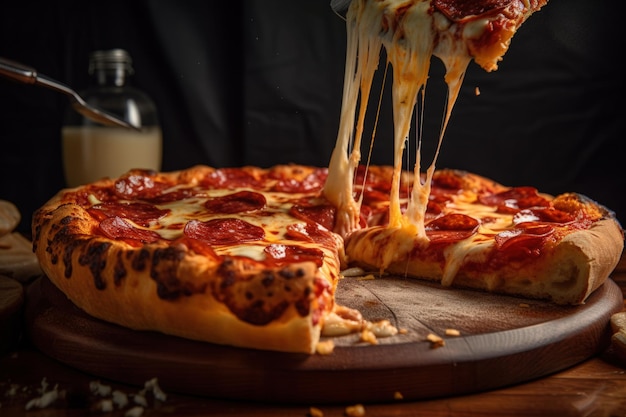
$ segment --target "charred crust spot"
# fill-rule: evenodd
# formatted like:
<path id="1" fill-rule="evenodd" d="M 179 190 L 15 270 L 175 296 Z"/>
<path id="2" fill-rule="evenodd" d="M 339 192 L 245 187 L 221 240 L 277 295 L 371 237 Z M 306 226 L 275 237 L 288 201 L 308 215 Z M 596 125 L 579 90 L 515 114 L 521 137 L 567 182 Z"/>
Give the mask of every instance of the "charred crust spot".
<path id="1" fill-rule="evenodd" d="M 41 224 L 37 224 L 33 229 L 33 240 L 32 238 L 33 244 L 32 248 L 33 252 L 36 252 L 38 247 L 37 241 L 38 243 L 41 233 L 42 226 Z"/>
<path id="2" fill-rule="evenodd" d="M 207 287 L 206 283 L 195 284 L 187 281 L 183 281 L 179 275 L 178 270 L 181 262 L 184 258 L 185 252 L 181 247 L 171 246 L 172 247 L 158 248 L 152 252 L 152 261 L 150 265 L 150 277 L 156 282 L 157 288 L 157 294 L 161 299 L 168 300 L 175 300 L 181 297 L 205 292 Z M 146 251 L 149 258 L 150 252 Z"/>
<path id="3" fill-rule="evenodd" d="M 133 270 L 138 271 L 144 271 L 147 267 L 148 263 L 150 259 L 150 252 L 143 248 L 137 252 L 133 252 L 133 256 L 131 262 L 131 266 Z"/>
<path id="4" fill-rule="evenodd" d="M 298 300 L 295 304 L 295 307 L 298 312 L 298 314 L 304 317 L 308 314 L 309 314 L 310 308 L 310 300 L 306 299 L 300 299 L 302 300 Z"/>
<path id="5" fill-rule="evenodd" d="M 213 293 L 215 298 L 224 304 L 241 320 L 254 325 L 266 325 L 281 317 L 291 306 L 303 317 L 308 316 L 314 296 L 313 285 L 313 277 L 309 277 L 304 269 L 297 267 L 276 268 L 259 270 L 247 270 L 232 259 L 227 258 L 219 268 L 217 274 L 219 278 L 213 287 Z"/>
<path id="6" fill-rule="evenodd" d="M 117 254 L 113 272 L 114 284 L 117 286 L 119 286 L 124 278 L 127 276 L 127 271 L 122 258 L 123 251 L 118 251 Z"/>
<path id="7" fill-rule="evenodd" d="M 71 224 L 74 218 L 73 216 L 64 216 L 59 222 L 59 223 L 61 226 L 65 226 Z"/>
<path id="8" fill-rule="evenodd" d="M 69 279 L 72 275 L 73 270 L 72 263 L 72 258 L 73 248 L 68 246 L 66 246 L 63 250 L 62 262 L 65 267 L 64 270 L 64 276 Z M 52 258 L 56 260 L 56 256 L 52 256 L 54 257 Z"/>
<path id="9" fill-rule="evenodd" d="M 274 282 L 274 275 L 268 271 L 262 279 L 262 285 L 265 287 L 271 287 L 271 286 Z"/>
<path id="10" fill-rule="evenodd" d="M 279 271 L 280 276 L 287 279 L 300 278 L 306 275 L 306 272 L 301 268 L 284 268 Z"/>
<path id="11" fill-rule="evenodd" d="M 106 287 L 106 282 L 103 277 L 102 272 L 106 268 L 109 248 L 112 246 L 110 242 L 93 241 L 86 246 L 84 252 L 80 254 L 78 261 L 79 265 L 88 267 L 92 275 L 96 288 L 103 291 Z"/>

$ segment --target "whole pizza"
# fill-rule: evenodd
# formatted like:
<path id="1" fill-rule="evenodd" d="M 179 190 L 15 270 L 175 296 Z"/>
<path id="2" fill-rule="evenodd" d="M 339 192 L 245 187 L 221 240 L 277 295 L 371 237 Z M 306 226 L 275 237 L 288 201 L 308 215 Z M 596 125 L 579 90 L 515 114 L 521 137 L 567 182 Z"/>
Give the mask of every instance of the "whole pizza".
<path id="1" fill-rule="evenodd" d="M 533 187 L 506 187 L 472 173 L 449 170 L 435 172 L 425 227 L 429 241 L 426 245 L 403 228 L 388 228 L 389 189 L 394 167 L 360 166 L 355 187 L 363 202 L 360 213 L 360 229 L 344 237 L 335 231 L 337 209 L 322 195 L 328 169 L 288 164 L 266 169 L 251 167 L 215 169 L 204 165 L 169 173 L 134 170 L 117 179 L 106 179 L 73 189 L 63 190 L 35 213 L 33 224 L 34 250 L 47 277 L 79 307 L 95 317 L 135 329 L 150 330 L 208 342 L 263 349 L 312 353 L 324 347 L 318 344 L 321 334 L 335 335 L 378 328 L 378 337 L 396 333 L 389 327 L 373 326 L 360 318 L 360 313 L 334 304 L 335 292 L 341 288 L 342 271 L 370 271 L 379 279 L 390 273 L 438 281 L 444 286 L 464 287 L 567 304 L 580 304 L 605 281 L 619 259 L 623 246 L 623 232 L 610 210 L 578 194 L 542 195 Z M 411 182 L 408 172 L 402 180 Z"/>
<path id="2" fill-rule="evenodd" d="M 400 333 L 387 318 L 373 324 L 363 319 L 360 312 L 336 304 L 342 280 L 365 274 L 379 280 L 390 274 L 438 282 L 442 287 L 465 288 L 568 305 L 580 304 L 607 280 L 623 253 L 624 233 L 612 210 L 580 194 L 546 195 L 532 186 L 510 187 L 474 173 L 435 167 L 436 158 L 423 170 L 419 134 L 414 169 L 403 169 L 406 143 L 420 96 L 424 91 L 432 56 L 438 57 L 445 65 L 449 91 L 439 148 L 468 64 L 473 61 L 489 72 L 496 69 L 521 23 L 546 4 L 545 0 L 488 0 L 467 2 L 447 0 L 352 0 L 346 13 L 347 53 L 342 109 L 336 145 L 327 168 L 288 164 L 265 168 L 251 166 L 224 168 L 197 166 L 173 172 L 158 172 L 135 169 L 118 178 L 108 178 L 58 193 L 33 215 L 33 248 L 46 275 L 73 303 L 94 317 L 137 330 L 153 330 L 171 335 L 225 345 L 292 352 L 332 353 L 332 336 L 359 331 L 366 342 Z M 378 69 L 383 47 L 393 81 L 394 149 L 393 166 L 374 166 L 361 160 L 361 137 L 374 72 Z"/>

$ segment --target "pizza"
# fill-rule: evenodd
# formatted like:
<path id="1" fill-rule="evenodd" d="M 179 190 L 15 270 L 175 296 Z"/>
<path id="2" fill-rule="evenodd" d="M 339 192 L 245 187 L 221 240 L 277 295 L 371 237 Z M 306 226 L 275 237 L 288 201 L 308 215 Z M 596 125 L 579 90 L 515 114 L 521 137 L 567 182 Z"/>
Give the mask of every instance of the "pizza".
<path id="1" fill-rule="evenodd" d="M 321 194 L 328 177 L 328 169 L 290 164 L 264 169 L 256 167 L 222 168 L 199 166 L 171 173 L 134 170 L 119 178 L 103 180 L 60 192 L 33 215 L 34 250 L 47 277 L 79 307 L 91 315 L 132 329 L 153 330 L 190 339 L 237 346 L 311 353 L 324 348 L 319 337 L 375 329 L 375 337 L 394 335 L 398 331 L 391 326 L 365 322 L 359 312 L 334 304 L 335 295 L 346 268 L 373 272 L 382 279 L 387 273 L 437 280 L 446 286 L 471 288 L 577 305 L 605 281 L 621 255 L 623 231 L 609 210 L 575 193 L 550 198 L 531 187 L 506 187 L 472 173 L 444 169 L 434 174 L 425 230 L 431 243 L 421 246 L 402 229 L 389 228 L 389 194 L 394 168 L 390 166 L 359 166 L 356 189 L 362 201 L 359 230 L 344 237 L 335 231 L 337 209 Z M 401 182 L 410 184 L 412 174 L 407 172 Z"/>
<path id="2" fill-rule="evenodd" d="M 315 167 L 288 163 L 266 168 L 252 166 L 221 168 L 200 165 L 176 171 L 162 172 L 135 169 L 118 178 L 107 178 L 58 193 L 33 214 L 33 248 L 45 274 L 75 304 L 92 316 L 138 330 L 153 330 L 180 337 L 239 347 L 305 353 L 331 353 L 332 337 L 360 331 L 364 342 L 376 343 L 376 338 L 401 334 L 389 318 L 373 324 L 364 320 L 360 312 L 335 303 L 342 279 L 370 273 L 376 280 L 392 274 L 439 282 L 442 287 L 458 287 L 567 304 L 580 304 L 608 278 L 623 251 L 624 235 L 613 211 L 575 192 L 550 197 L 533 187 L 509 187 L 474 173 L 451 169 L 436 169 L 436 155 L 423 173 L 421 166 L 421 137 L 417 134 L 416 163 L 411 171 L 403 167 L 406 144 L 419 95 L 424 94 L 430 61 L 434 55 L 444 61 L 449 92 L 439 147 L 467 66 L 472 60 L 488 71 L 495 70 L 514 33 L 529 16 L 545 5 L 545 1 L 489 0 L 466 2 L 445 1 L 353 0 L 346 15 L 348 42 L 342 109 L 336 145 L 327 167 Z M 361 160 L 361 139 L 373 78 L 384 47 L 392 73 L 394 164 L 378 167 Z"/>

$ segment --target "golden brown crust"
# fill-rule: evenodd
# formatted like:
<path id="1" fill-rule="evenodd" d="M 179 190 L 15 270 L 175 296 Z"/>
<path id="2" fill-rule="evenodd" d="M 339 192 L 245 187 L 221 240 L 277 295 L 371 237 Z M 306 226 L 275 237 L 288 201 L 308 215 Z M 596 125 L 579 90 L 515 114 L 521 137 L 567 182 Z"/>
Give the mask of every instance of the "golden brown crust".
<path id="1" fill-rule="evenodd" d="M 467 47 L 469 55 L 473 57 L 475 62 L 487 71 L 497 70 L 498 63 L 509 48 L 512 38 L 527 18 L 547 4 L 547 0 L 533 0 L 529 1 L 515 0 L 494 0 L 487 2 L 466 2 L 455 0 L 433 0 L 435 13 L 440 12 L 453 24 L 451 29 L 456 37 L 464 39 Z"/>

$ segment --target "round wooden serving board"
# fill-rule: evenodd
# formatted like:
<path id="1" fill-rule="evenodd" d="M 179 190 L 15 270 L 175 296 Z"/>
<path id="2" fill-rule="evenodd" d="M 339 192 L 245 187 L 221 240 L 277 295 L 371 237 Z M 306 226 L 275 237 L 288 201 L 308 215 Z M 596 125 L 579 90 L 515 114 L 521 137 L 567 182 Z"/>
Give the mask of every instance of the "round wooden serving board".
<path id="1" fill-rule="evenodd" d="M 77 308 L 45 277 L 30 285 L 28 290 L 25 313 L 30 339 L 42 352 L 66 364 L 101 378 L 142 386 L 148 379 L 158 378 L 160 386 L 166 391 L 228 399 L 308 404 L 398 401 L 398 393 L 405 401 L 473 393 L 523 382 L 565 369 L 592 356 L 609 345 L 609 317 L 622 309 L 623 299 L 619 287 L 610 279 L 581 306 L 556 306 L 549 303 L 463 290 L 443 288 L 435 284 L 404 278 L 382 278 L 371 280 L 346 278 L 339 283 L 338 304 L 359 309 L 369 320 L 386 319 L 408 332 L 380 340 L 378 345 L 359 343 L 355 335 L 335 339 L 336 348 L 331 355 L 308 355 L 244 349 L 192 341 L 153 332 L 134 331 L 93 318 Z M 443 347 L 433 348 L 426 338 L 429 333 L 440 335 L 446 340 Z M 460 337 L 445 336 L 445 329 L 459 329 Z"/>

